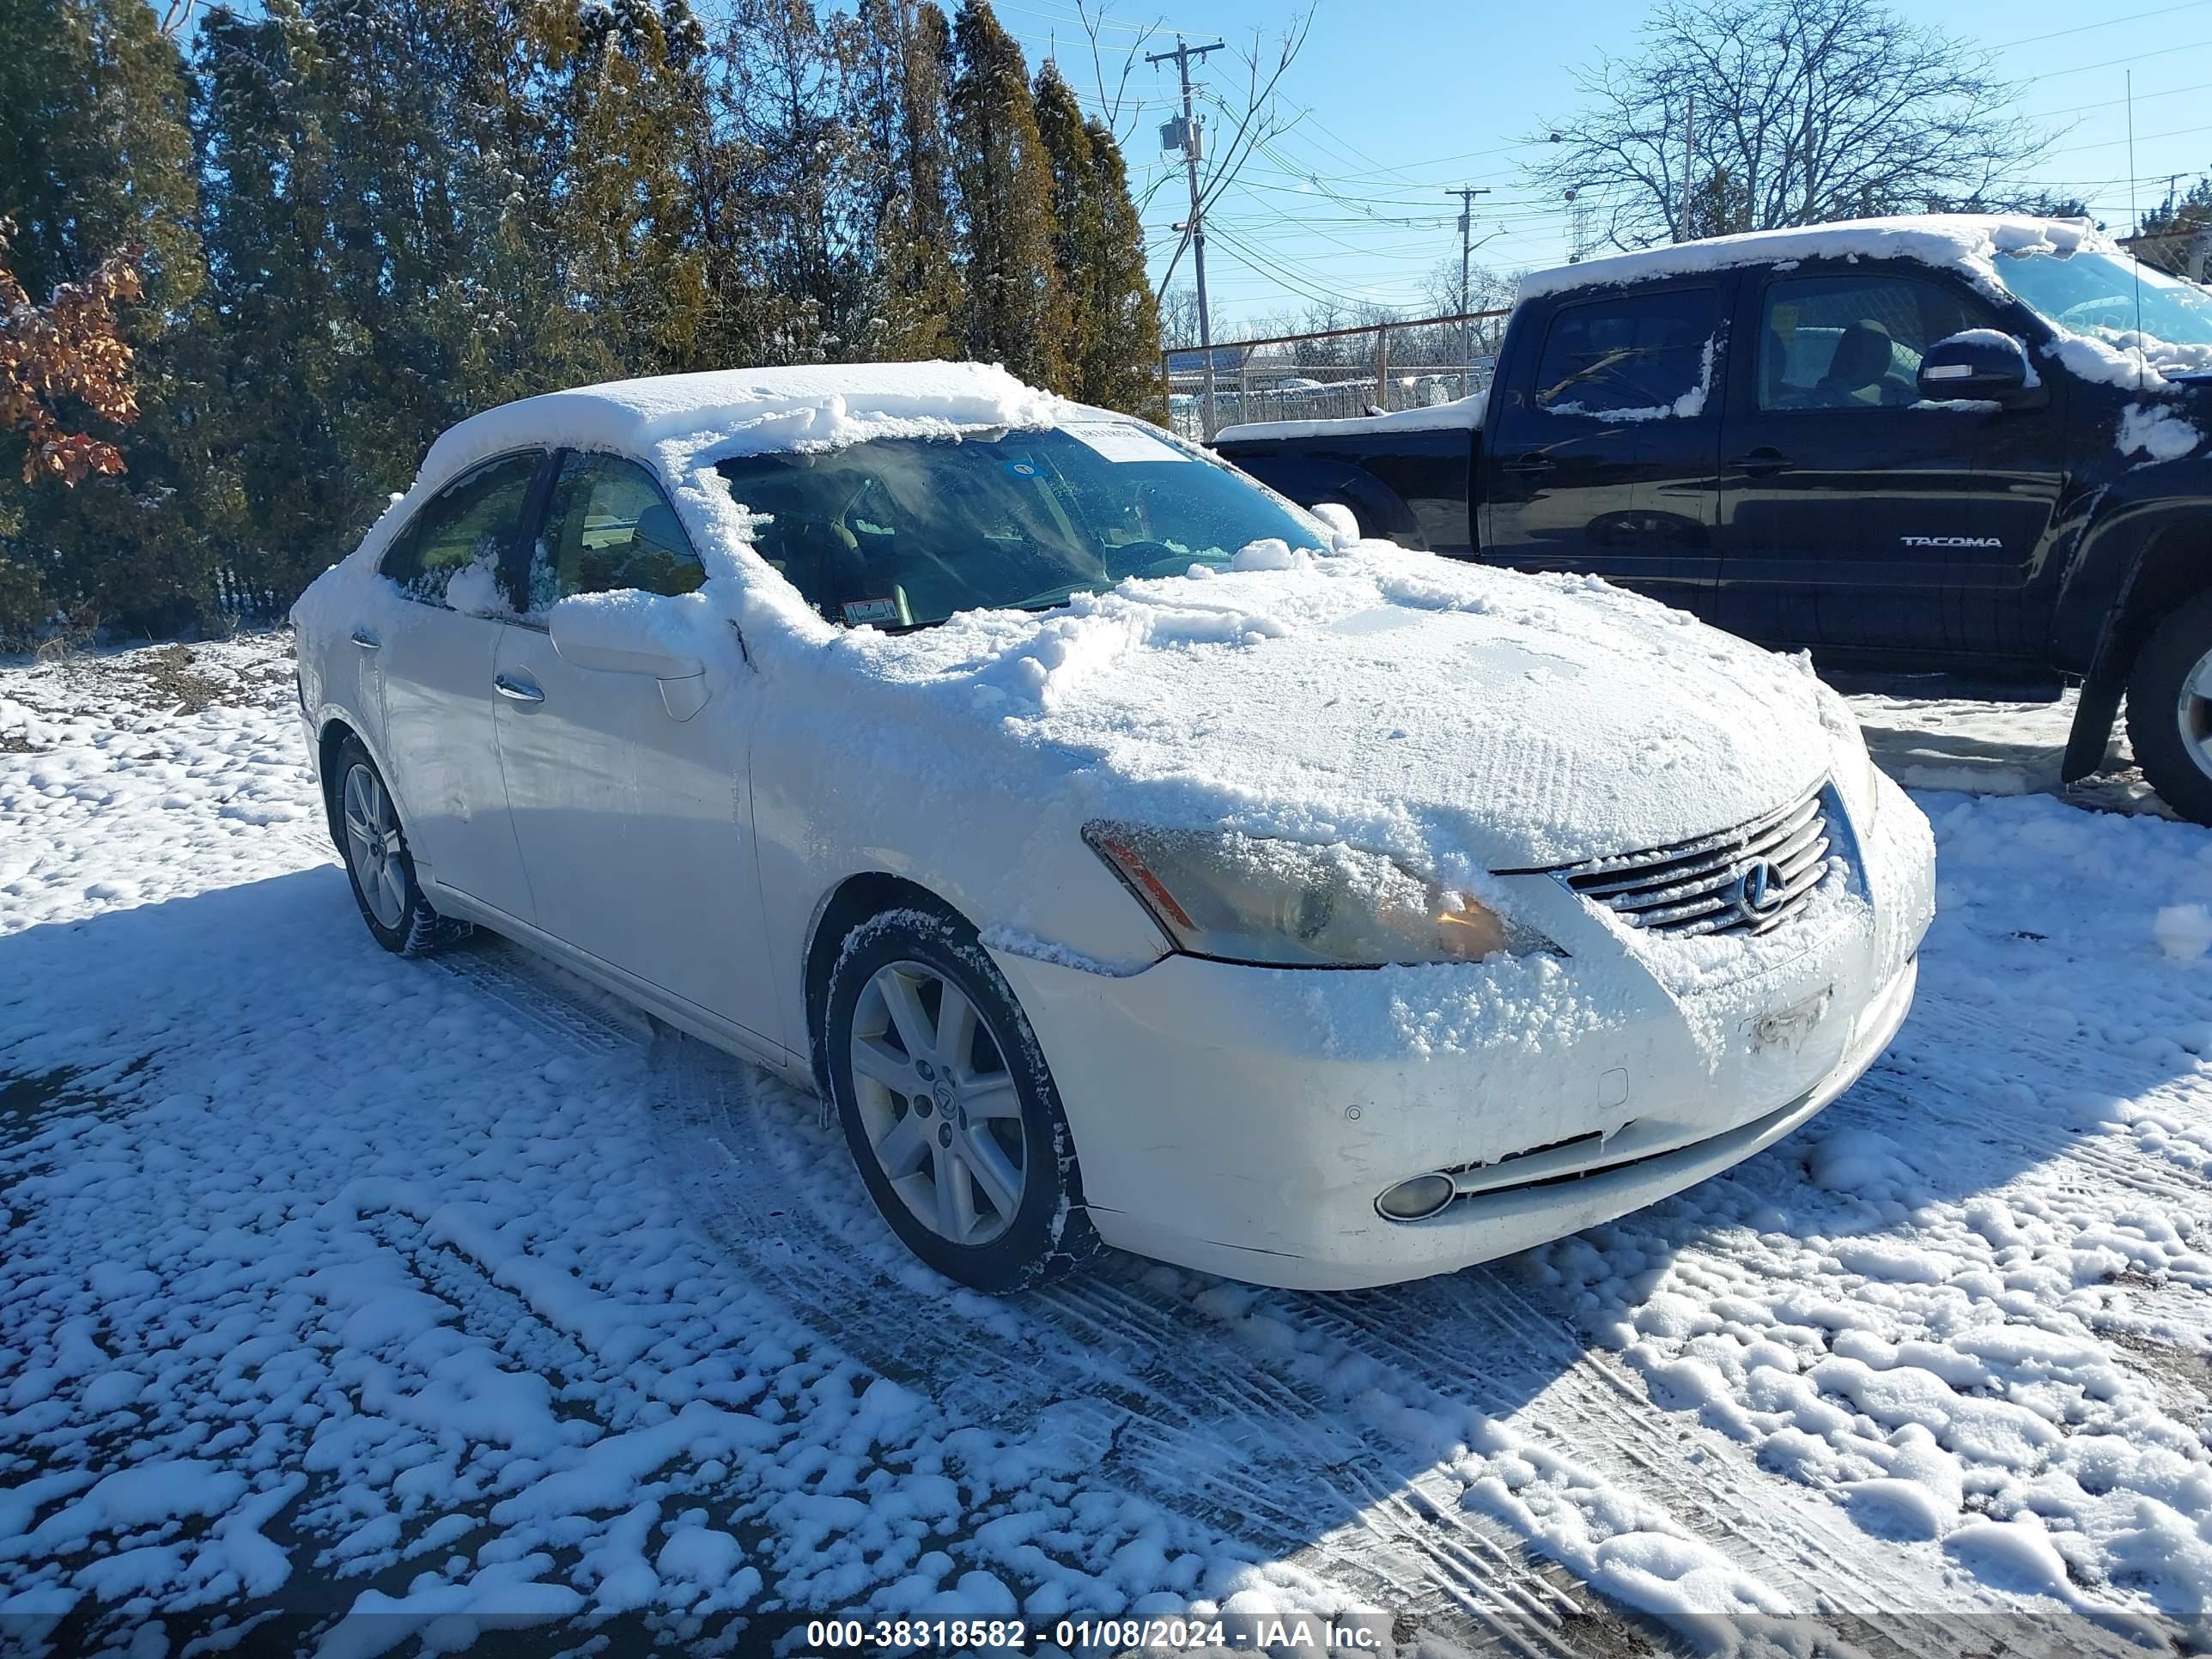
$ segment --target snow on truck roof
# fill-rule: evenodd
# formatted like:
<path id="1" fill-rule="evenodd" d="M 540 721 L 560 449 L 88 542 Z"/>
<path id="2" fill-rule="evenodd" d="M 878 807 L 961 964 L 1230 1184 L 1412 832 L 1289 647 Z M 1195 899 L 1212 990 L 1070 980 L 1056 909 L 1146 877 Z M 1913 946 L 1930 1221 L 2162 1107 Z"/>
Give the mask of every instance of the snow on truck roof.
<path id="1" fill-rule="evenodd" d="M 550 392 L 494 408 L 457 423 L 436 441 L 424 463 L 423 477 L 444 478 L 479 459 L 519 447 L 553 444 L 657 457 L 672 477 L 706 455 L 837 446 L 872 437 L 949 435 L 967 430 L 1049 425 L 1072 405 L 1029 387 L 997 365 L 932 362 L 730 369 L 637 379 Z"/>
<path id="2" fill-rule="evenodd" d="M 2118 245 L 2085 221 L 2005 215 L 1954 214 L 1891 216 L 1748 233 L 1586 259 L 1577 264 L 1526 273 L 1519 283 L 1520 301 L 1587 286 L 1626 283 L 1770 262 L 1820 258 L 1902 258 L 1939 267 L 1966 269 L 1996 287 L 1992 259 L 2000 253 L 2026 252 L 2118 251 Z"/>

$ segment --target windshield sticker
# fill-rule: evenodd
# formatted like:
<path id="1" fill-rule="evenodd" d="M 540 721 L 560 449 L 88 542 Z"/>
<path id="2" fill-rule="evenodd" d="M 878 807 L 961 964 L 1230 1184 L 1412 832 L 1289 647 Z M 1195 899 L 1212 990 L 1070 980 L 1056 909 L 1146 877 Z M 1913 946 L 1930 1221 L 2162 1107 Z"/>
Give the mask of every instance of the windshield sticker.
<path id="1" fill-rule="evenodd" d="M 842 608 L 844 621 L 849 626 L 876 624 L 896 626 L 905 625 L 911 620 L 902 600 L 899 597 L 868 599 L 844 603 Z"/>
<path id="2" fill-rule="evenodd" d="M 1109 461 L 1115 463 L 1188 461 L 1188 456 L 1133 424 L 1120 422 L 1065 422 L 1060 429 L 1079 441 Z"/>
<path id="3" fill-rule="evenodd" d="M 1031 461 L 1017 459 L 1005 463 L 1005 469 L 1014 476 L 1024 478 L 1032 478 L 1038 476 L 1038 469 Z"/>

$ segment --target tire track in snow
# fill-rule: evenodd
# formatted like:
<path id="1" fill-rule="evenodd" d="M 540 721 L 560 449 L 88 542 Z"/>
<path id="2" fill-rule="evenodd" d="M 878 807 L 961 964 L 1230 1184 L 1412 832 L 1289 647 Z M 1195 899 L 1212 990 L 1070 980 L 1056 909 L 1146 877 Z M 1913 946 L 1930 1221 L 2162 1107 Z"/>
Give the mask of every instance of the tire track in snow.
<path id="1" fill-rule="evenodd" d="M 1649 1645 L 1614 1609 L 1550 1563 L 1531 1565 L 1510 1531 L 1460 1510 L 1453 1481 L 1398 1441 L 1359 1424 L 1328 1393 L 1267 1364 L 1263 1355 L 1226 1342 L 1183 1301 L 1143 1284 L 1144 1268 L 1078 1277 L 1015 1304 L 953 1291 L 920 1264 L 854 1247 L 883 1231 L 855 1182 L 837 1181 L 849 1158 L 834 1132 L 807 1132 L 799 1115 L 813 1105 L 763 1082 L 763 1073 L 684 1037 L 645 1040 L 647 1024 L 520 948 L 495 939 L 437 959 L 439 964 L 556 1042 L 599 1054 L 643 1049 L 654 1085 L 655 1133 L 699 1200 L 696 1218 L 761 1282 L 803 1311 L 835 1310 L 834 1342 L 863 1362 L 972 1420 L 1009 1434 L 1042 1426 L 1075 1441 L 1104 1479 L 1271 1552 L 1367 1604 L 1412 1610 L 1413 1620 L 1474 1651 L 1540 1658 L 1586 1651 L 1595 1632 L 1626 1651 Z M 817 1204 L 848 1227 L 816 1219 Z"/>
<path id="2" fill-rule="evenodd" d="M 1957 1588 L 1859 1531 L 1824 1493 L 1793 1487 L 1747 1464 L 1742 1448 L 1711 1430 L 1651 1403 L 1638 1376 L 1532 1303 L 1498 1273 L 1478 1268 L 1449 1280 L 1451 1294 L 1438 1294 L 1428 1282 L 1364 1297 L 1315 1298 L 1292 1314 L 1307 1329 L 1388 1367 L 1401 1382 L 1425 1385 L 1439 1400 L 1471 1402 L 1583 1468 L 1647 1498 L 1806 1615 L 1819 1615 L 1839 1637 L 1869 1654 L 1944 1659 L 1986 1649 L 1987 1618 L 1922 1616 L 1908 1629 L 1877 1625 L 1869 1615 L 1929 1607 L 1958 1596 Z M 1522 1405 L 1493 1378 L 1502 1335 L 1521 1353 L 1561 1362 L 1539 1395 L 1540 1413 Z M 1395 1298 L 1386 1315 L 1369 1299 L 1379 1294 Z M 1425 1332 L 1417 1343 L 1397 1335 L 1402 1327 Z M 1836 1594 L 1838 1584 L 1852 1589 L 1848 1601 Z M 1989 1612 L 2014 1610 L 1992 1600 Z M 1477 1329 L 1492 1342 L 1471 1340 Z"/>
<path id="3" fill-rule="evenodd" d="M 1475 1651 L 1564 1655 L 1560 1626 L 1592 1615 L 1520 1563 L 1516 1551 L 1473 1532 L 1448 1505 L 1417 1509 L 1397 1494 L 1405 1452 L 1349 1431 L 1333 1401 L 1302 1401 L 1256 1379 L 1246 1354 L 1214 1352 L 1203 1322 L 1184 1318 L 1166 1333 L 1111 1293 L 1103 1275 L 1051 1286 L 1016 1304 L 961 1295 L 944 1318 L 942 1281 L 902 1260 L 896 1272 L 847 1242 L 881 1231 L 857 1192 L 840 1188 L 851 1231 L 757 1207 L 762 1170 L 803 1182 L 810 1170 L 834 1182 L 849 1161 L 842 1140 L 775 1135 L 749 1069 L 690 1042 L 678 1042 L 673 1060 L 704 1093 L 708 1136 L 720 1144 L 730 1177 L 707 1206 L 714 1237 L 805 1307 L 836 1306 L 839 1341 L 869 1364 L 883 1364 L 940 1401 L 1012 1432 L 1051 1412 L 1060 1429 L 1069 1401 L 1083 1401 L 1101 1475 L 1270 1551 L 1369 1601 L 1406 1609 Z M 756 1225 L 783 1223 L 780 1249 L 761 1252 L 750 1236 Z M 1019 1384 L 1010 1412 L 1007 1382 Z"/>

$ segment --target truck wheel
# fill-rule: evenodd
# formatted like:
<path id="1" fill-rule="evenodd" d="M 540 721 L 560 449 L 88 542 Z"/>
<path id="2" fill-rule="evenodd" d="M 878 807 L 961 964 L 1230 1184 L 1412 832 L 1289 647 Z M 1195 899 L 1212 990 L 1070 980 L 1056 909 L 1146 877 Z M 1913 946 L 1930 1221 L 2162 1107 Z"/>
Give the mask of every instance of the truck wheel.
<path id="1" fill-rule="evenodd" d="M 2212 824 L 2212 593 L 2200 594 L 2178 609 L 2154 632 L 2139 653 L 2129 678 L 2127 723 L 2130 744 L 2148 781 L 2176 811 L 2200 823 Z"/>

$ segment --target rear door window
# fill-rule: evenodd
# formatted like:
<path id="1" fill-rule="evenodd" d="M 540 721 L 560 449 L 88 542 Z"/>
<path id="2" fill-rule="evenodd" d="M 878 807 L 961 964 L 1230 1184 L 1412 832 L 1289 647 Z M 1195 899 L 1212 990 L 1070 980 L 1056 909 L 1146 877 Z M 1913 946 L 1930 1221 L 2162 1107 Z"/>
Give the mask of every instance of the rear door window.
<path id="1" fill-rule="evenodd" d="M 1564 307 L 1553 314 L 1540 360 L 1533 402 L 1537 410 L 1552 414 L 1638 418 L 1688 417 L 1702 413 L 1711 383 L 1722 314 L 1721 290 L 1714 285 L 1620 295 Z"/>
<path id="2" fill-rule="evenodd" d="M 380 570 L 411 599 L 428 604 L 447 605 L 450 585 L 465 571 L 473 571 L 470 584 L 487 594 L 497 593 L 500 568 L 520 531 L 529 492 L 542 457 L 537 451 L 501 457 L 473 468 L 447 485 L 422 508 L 386 551 Z"/>

